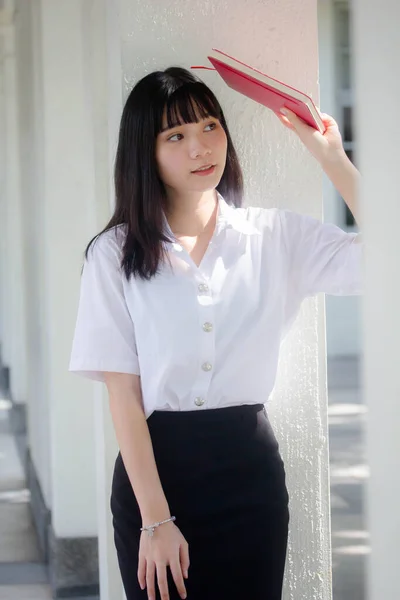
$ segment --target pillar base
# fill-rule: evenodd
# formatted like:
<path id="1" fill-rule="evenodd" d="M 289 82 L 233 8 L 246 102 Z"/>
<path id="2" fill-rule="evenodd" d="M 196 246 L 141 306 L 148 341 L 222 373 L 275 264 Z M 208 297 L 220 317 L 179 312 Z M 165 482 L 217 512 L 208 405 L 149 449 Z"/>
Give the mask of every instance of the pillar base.
<path id="1" fill-rule="evenodd" d="M 31 495 L 31 503 L 33 518 L 43 556 L 44 562 L 48 564 L 48 572 L 54 598 L 90 597 L 92 599 L 99 596 L 99 581 L 98 542 L 97 537 L 73 538 L 60 538 L 55 535 L 51 521 L 51 513 L 45 504 L 33 462 L 28 451 L 27 456 L 27 473 L 28 485 Z"/>
<path id="2" fill-rule="evenodd" d="M 97 538 L 57 538 L 50 524 L 48 537 L 49 545 L 49 575 L 54 597 L 57 598 L 65 598 L 91 596 L 99 595 L 99 574 Z"/>
<path id="3" fill-rule="evenodd" d="M 14 436 L 21 461 L 26 471 L 26 434 L 27 430 L 26 405 L 21 403 L 14 402 L 10 388 L 10 369 L 3 364 L 0 356 L 0 389 L 2 396 L 8 399 L 11 403 L 11 407 L 8 412 L 8 431 L 12 433 Z"/>
<path id="4" fill-rule="evenodd" d="M 0 364 L 0 389 L 4 391 L 8 391 L 9 389 L 10 380 L 9 371 L 9 367 L 6 366 L 2 364 Z"/>
<path id="5" fill-rule="evenodd" d="M 16 436 L 26 436 L 26 404 L 18 404 L 13 401 L 11 396 L 11 401 L 12 405 L 9 414 L 9 420 L 11 432 Z"/>

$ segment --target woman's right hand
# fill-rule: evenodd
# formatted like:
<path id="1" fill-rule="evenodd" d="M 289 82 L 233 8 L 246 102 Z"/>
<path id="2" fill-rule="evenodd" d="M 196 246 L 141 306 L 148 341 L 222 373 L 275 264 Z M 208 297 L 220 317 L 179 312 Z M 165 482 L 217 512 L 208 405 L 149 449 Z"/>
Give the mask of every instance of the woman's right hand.
<path id="1" fill-rule="evenodd" d="M 143 531 L 140 540 L 139 556 L 138 577 L 139 583 L 142 589 L 147 588 L 147 592 L 149 600 L 156 600 L 155 587 L 155 574 L 157 577 L 157 581 L 161 596 L 161 600 L 169 600 L 169 594 L 167 578 L 167 567 L 169 567 L 174 581 L 181 598 L 185 599 L 187 595 L 184 582 L 184 578 L 188 578 L 189 560 L 189 555 L 188 544 L 177 526 L 171 521 L 156 528 L 152 537 L 148 535 L 147 531 Z"/>

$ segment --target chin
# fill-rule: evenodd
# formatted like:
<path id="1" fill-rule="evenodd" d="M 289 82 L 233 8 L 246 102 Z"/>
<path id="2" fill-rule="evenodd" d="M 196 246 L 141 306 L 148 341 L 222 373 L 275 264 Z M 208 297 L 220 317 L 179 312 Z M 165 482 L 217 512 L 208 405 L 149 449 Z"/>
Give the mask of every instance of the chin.
<path id="1" fill-rule="evenodd" d="M 195 192 L 202 193 L 212 192 L 211 191 L 216 189 L 218 185 L 218 182 L 214 183 L 210 183 L 201 187 L 199 186 L 195 188 L 193 188 L 189 191 Z"/>
<path id="2" fill-rule="evenodd" d="M 193 185 L 193 180 L 191 183 L 191 188 L 200 191 L 208 191 L 214 189 L 218 186 L 220 182 L 222 177 L 222 172 L 221 174 L 218 169 L 212 176 L 198 179 L 200 180 Z"/>

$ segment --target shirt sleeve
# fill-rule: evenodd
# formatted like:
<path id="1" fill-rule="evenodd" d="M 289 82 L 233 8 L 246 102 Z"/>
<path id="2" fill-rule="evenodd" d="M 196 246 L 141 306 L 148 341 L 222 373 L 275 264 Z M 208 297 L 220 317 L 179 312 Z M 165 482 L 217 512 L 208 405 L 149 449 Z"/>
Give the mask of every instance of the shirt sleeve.
<path id="1" fill-rule="evenodd" d="M 289 268 L 289 276 L 297 289 L 303 297 L 309 297 L 321 292 L 331 295 L 344 296 L 359 295 L 363 293 L 363 270 L 364 244 L 361 240 L 361 234 L 346 232 L 334 224 L 324 223 L 311 217 L 286 210 L 281 212 L 283 233 L 288 254 Z"/>
<path id="2" fill-rule="evenodd" d="M 69 367 L 69 371 L 97 381 L 104 381 L 104 372 L 117 372 L 140 375 L 140 371 L 136 346 L 134 325 L 126 303 L 123 286 L 123 273 L 120 266 L 121 254 L 114 230 L 110 230 L 99 237 L 91 246 L 83 268 L 77 317 Z"/>

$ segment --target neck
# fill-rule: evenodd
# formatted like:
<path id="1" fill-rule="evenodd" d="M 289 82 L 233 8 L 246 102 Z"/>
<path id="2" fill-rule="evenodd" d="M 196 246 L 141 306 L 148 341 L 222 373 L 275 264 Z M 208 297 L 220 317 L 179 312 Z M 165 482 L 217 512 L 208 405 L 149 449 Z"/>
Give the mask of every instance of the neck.
<path id="1" fill-rule="evenodd" d="M 203 233 L 208 226 L 215 225 L 218 205 L 216 190 L 212 189 L 201 193 L 186 193 L 181 196 L 174 196 L 174 198 L 169 198 L 169 203 L 166 215 L 169 225 L 175 236 L 197 236 Z"/>

